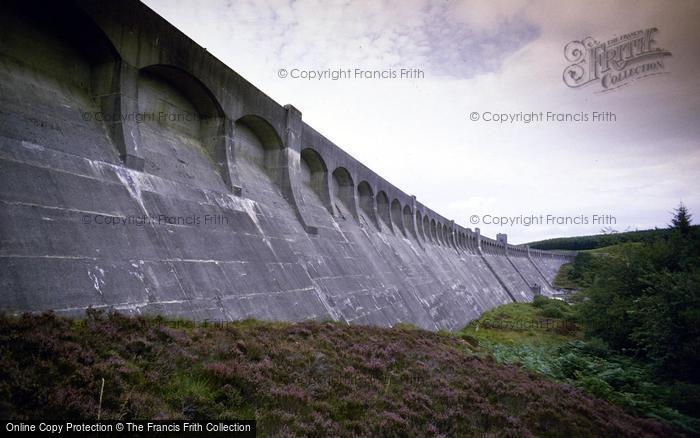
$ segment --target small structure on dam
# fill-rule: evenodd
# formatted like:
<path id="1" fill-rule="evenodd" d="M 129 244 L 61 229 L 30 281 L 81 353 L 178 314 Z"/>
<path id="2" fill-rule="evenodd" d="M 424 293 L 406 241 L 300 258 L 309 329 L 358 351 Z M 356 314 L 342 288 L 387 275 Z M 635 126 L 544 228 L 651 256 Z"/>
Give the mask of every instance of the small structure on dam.
<path id="1" fill-rule="evenodd" d="M 535 286 L 550 295 L 553 276 L 569 256 L 510 245 L 506 239 L 493 240 L 440 215 L 353 158 L 304 122 L 300 110 L 274 101 L 138 1 L 3 1 L 0 30 L 0 310 L 15 312 L 52 310 L 62 314 L 80 314 L 87 308 L 110 308 L 129 313 L 152 313 L 211 320 L 254 318 L 282 320 L 325 319 L 386 326 L 406 321 L 427 329 L 457 329 L 494 305 L 531 300 Z"/>

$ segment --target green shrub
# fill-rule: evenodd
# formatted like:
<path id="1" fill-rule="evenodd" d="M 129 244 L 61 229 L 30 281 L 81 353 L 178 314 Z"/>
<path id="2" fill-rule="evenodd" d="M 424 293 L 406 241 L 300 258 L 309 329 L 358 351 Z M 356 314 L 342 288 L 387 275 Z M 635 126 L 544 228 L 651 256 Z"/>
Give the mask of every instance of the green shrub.
<path id="1" fill-rule="evenodd" d="M 575 319 L 569 305 L 565 302 L 561 300 L 549 298 L 541 295 L 534 296 L 533 303 L 532 303 L 534 307 L 541 309 L 541 315 L 548 318 L 556 318 L 560 319 L 567 318 L 571 320 Z"/>
<path id="2" fill-rule="evenodd" d="M 535 295 L 532 303 L 534 307 L 541 308 L 551 301 L 552 300 L 543 295 Z"/>
<path id="3" fill-rule="evenodd" d="M 564 311 L 563 313 L 560 307 L 548 305 L 542 308 L 542 315 L 549 318 L 563 318 L 564 316 Z"/>
<path id="4" fill-rule="evenodd" d="M 595 375 L 591 376 L 578 373 L 577 378 L 577 386 L 602 399 L 609 400 L 614 392 L 612 387 L 603 379 Z"/>

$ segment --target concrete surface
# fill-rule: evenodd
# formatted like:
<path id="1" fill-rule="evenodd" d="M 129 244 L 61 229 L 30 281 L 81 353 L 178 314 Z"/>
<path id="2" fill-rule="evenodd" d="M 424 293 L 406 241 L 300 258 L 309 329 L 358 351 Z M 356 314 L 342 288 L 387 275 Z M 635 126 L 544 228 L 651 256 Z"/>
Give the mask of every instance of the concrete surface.
<path id="1" fill-rule="evenodd" d="M 485 310 L 506 302 L 531 300 L 535 284 L 547 295 L 559 266 L 571 257 L 508 245 L 506 239 L 493 240 L 444 218 L 376 174 L 302 121 L 302 112 L 290 105 L 279 105 L 138 1 L 3 2 L 0 29 L 0 309 L 13 312 L 51 310 L 77 315 L 89 306 L 133 313 L 149 312 L 203 319 L 263 318 L 280 320 L 329 319 L 386 326 L 406 321 L 428 329 L 458 329 Z"/>

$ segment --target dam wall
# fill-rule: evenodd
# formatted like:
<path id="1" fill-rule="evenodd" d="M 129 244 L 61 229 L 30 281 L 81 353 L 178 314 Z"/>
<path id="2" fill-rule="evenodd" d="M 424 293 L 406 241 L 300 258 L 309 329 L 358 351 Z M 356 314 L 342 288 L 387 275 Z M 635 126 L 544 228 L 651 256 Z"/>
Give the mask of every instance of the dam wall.
<path id="1" fill-rule="evenodd" d="M 388 326 L 405 321 L 427 329 L 458 329 L 487 309 L 509 302 L 531 300 L 538 286 L 544 294 L 552 294 L 551 282 L 561 264 L 571 261 L 571 255 L 532 250 L 491 239 L 440 215 L 366 167 L 303 121 L 300 109 L 277 103 L 138 1 L 61 1 L 46 3 L 28 0 L 3 2 L 0 21 L 0 310 L 14 312 L 51 310 L 74 316 L 90 307 L 114 309 L 128 313 L 154 313 L 198 319 L 231 320 L 251 317 L 274 320 L 333 319 L 350 323 Z M 453 196 L 470 196 L 462 190 Z"/>

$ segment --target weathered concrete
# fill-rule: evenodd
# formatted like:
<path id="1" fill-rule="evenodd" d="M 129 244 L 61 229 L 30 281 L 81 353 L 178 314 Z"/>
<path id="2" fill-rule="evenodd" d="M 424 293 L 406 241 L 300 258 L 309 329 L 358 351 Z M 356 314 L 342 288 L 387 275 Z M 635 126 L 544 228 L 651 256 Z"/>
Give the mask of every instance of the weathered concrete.
<path id="1" fill-rule="evenodd" d="M 74 315 L 90 306 L 113 308 L 126 312 L 154 312 L 203 319 L 257 318 L 291 320 L 330 318 L 347 322 L 386 325 L 407 321 L 428 329 L 457 329 L 487 309 L 506 302 L 531 300 L 534 284 L 550 294 L 552 277 L 569 256 L 528 250 L 484 237 L 437 214 L 372 171 L 302 121 L 302 112 L 290 105 L 279 105 L 139 2 L 85 1 L 39 4 L 29 1 L 3 3 L 0 29 L 0 308 L 11 311 L 53 310 Z"/>

